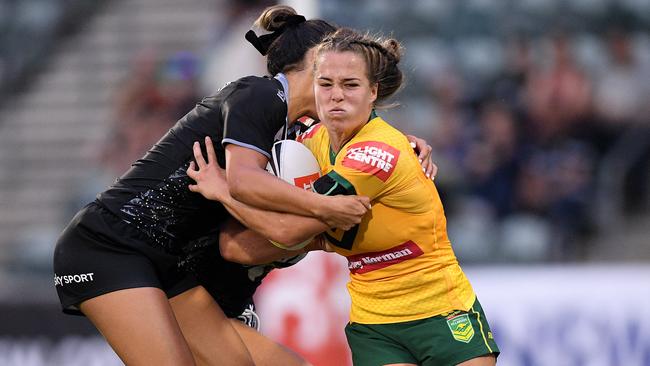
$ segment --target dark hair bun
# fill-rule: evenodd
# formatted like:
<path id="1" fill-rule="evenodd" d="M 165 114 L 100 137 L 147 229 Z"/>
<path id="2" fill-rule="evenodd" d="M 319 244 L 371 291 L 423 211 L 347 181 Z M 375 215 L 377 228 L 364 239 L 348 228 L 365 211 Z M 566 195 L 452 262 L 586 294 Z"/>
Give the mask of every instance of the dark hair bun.
<path id="1" fill-rule="evenodd" d="M 267 8 L 259 17 L 254 24 L 259 27 L 268 31 L 275 31 L 284 28 L 288 17 L 293 15 L 297 15 L 297 12 L 292 7 L 284 5 L 276 5 Z"/>
<path id="2" fill-rule="evenodd" d="M 392 38 L 385 40 L 382 45 L 387 52 L 389 54 L 394 58 L 397 63 L 401 60 L 403 49 L 399 41 L 396 40 Z"/>

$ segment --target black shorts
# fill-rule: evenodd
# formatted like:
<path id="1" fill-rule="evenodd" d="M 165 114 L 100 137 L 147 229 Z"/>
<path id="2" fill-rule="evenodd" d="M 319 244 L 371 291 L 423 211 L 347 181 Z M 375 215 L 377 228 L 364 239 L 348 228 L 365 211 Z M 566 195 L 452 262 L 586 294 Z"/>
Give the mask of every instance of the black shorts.
<path id="1" fill-rule="evenodd" d="M 78 308 L 80 302 L 117 290 L 144 287 L 154 287 L 162 289 L 170 298 L 195 287 L 198 283 L 192 274 L 178 268 L 179 258 L 147 243 L 148 237 L 101 206 L 97 201 L 89 204 L 77 213 L 58 239 L 54 253 L 54 282 L 64 313 L 82 315 Z"/>

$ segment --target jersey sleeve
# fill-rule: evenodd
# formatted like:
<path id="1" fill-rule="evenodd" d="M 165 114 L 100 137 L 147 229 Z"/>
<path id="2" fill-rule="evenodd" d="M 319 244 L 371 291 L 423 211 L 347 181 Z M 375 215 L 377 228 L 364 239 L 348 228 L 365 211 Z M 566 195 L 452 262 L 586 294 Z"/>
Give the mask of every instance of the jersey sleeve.
<path id="1" fill-rule="evenodd" d="M 285 125 L 287 109 L 281 85 L 272 81 L 266 80 L 257 82 L 261 84 L 253 83 L 241 85 L 226 98 L 222 109 L 224 124 L 224 137 L 222 141 L 222 145 L 234 144 L 252 149 L 270 158 L 270 151 L 277 133 Z"/>
<path id="2" fill-rule="evenodd" d="M 348 185 L 352 187 L 358 195 L 368 196 L 372 200 L 387 190 L 391 187 L 389 180 L 394 175 L 398 161 L 400 157 L 400 150 L 382 141 L 361 141 L 350 145 L 343 151 L 344 155 L 338 157 L 334 166 L 334 170 L 329 174 L 342 185 Z"/>
<path id="3" fill-rule="evenodd" d="M 356 191 L 354 187 L 349 182 L 334 171 L 331 171 L 327 174 L 322 176 L 317 180 L 313 184 L 313 188 L 315 192 L 321 194 L 330 196 L 337 195 L 356 195 Z"/>
<path id="4" fill-rule="evenodd" d="M 356 191 L 352 185 L 334 171 L 330 171 L 329 173 L 321 177 L 313 183 L 313 188 L 316 193 L 322 194 L 330 196 L 337 195 L 355 195 Z M 324 232 L 325 236 L 330 243 L 338 247 L 349 250 L 352 248 L 360 226 L 358 224 L 346 231 L 340 229 L 329 229 Z"/>

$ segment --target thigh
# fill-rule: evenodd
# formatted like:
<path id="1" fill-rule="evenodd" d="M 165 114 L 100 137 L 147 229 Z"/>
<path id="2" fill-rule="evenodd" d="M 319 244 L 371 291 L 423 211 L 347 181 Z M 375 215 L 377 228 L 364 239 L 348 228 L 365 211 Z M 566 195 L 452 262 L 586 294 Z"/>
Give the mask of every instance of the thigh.
<path id="1" fill-rule="evenodd" d="M 197 362 L 200 365 L 253 365 L 252 359 L 244 343 L 230 322 L 210 295 L 202 286 L 197 286 L 170 299 L 169 301 L 177 320 Z"/>
<path id="2" fill-rule="evenodd" d="M 487 355 L 485 356 L 480 356 L 469 360 L 458 364 L 457 366 L 495 366 L 496 364 L 496 356 L 494 355 Z"/>
<path id="3" fill-rule="evenodd" d="M 287 348 L 277 343 L 238 320 L 231 319 L 233 326 L 237 331 L 245 343 L 252 356 L 255 365 L 260 366 L 311 366 L 308 362 L 300 357 L 295 353 Z"/>
<path id="4" fill-rule="evenodd" d="M 149 365 L 194 365 L 193 357 L 177 323 L 164 291 L 157 288 L 143 287 L 115 291 L 86 300 L 79 304 L 79 308 L 91 321 L 105 338 L 124 363 L 130 366 Z"/>

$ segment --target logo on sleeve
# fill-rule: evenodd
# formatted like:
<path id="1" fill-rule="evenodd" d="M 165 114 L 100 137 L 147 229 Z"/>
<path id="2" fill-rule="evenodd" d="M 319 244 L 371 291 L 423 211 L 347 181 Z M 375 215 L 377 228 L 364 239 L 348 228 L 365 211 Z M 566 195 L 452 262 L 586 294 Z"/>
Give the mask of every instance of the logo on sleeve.
<path id="1" fill-rule="evenodd" d="M 347 152 L 342 162 L 343 166 L 351 168 L 374 175 L 381 180 L 385 182 L 393 172 L 398 160 L 400 154 L 399 150 L 385 143 L 376 141 L 367 141 L 353 144 L 347 148 Z"/>
<path id="2" fill-rule="evenodd" d="M 284 91 L 280 90 L 278 90 L 277 93 L 277 95 L 282 102 L 286 102 L 286 99 Z"/>

